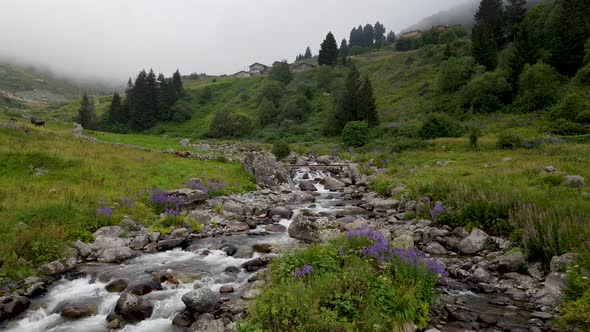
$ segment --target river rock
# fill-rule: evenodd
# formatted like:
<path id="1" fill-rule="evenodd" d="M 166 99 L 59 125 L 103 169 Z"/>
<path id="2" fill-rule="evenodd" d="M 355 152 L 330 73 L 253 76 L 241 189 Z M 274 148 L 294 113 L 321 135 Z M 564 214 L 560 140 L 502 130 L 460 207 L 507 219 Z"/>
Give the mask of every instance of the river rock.
<path id="1" fill-rule="evenodd" d="M 185 243 L 187 239 L 180 238 L 176 238 L 178 239 L 172 239 L 159 241 L 157 245 L 157 250 L 160 251 L 167 251 L 172 250 L 178 247 L 182 247 Z"/>
<path id="2" fill-rule="evenodd" d="M 83 258 L 87 258 L 91 253 L 92 251 L 91 247 L 87 244 L 79 240 L 75 241 L 77 242 L 74 242 L 73 246 L 79 256 Z"/>
<path id="3" fill-rule="evenodd" d="M 192 207 L 196 206 L 201 203 L 206 201 L 209 198 L 207 194 L 202 191 L 197 189 L 182 188 L 174 190 L 166 192 L 168 196 L 171 197 L 175 196 L 179 198 L 182 206 L 185 207 Z"/>
<path id="4" fill-rule="evenodd" d="M 113 238 L 117 238 L 122 236 L 125 232 L 125 231 L 122 227 L 118 226 L 107 226 L 99 229 L 92 234 L 95 239 L 101 236 L 106 237 Z"/>
<path id="5" fill-rule="evenodd" d="M 320 232 L 321 230 L 338 228 L 337 222 L 330 218 L 326 217 L 316 217 L 306 216 L 302 213 L 300 213 L 295 218 L 288 228 L 289 235 L 290 237 L 309 242 L 320 241 Z"/>
<path id="6" fill-rule="evenodd" d="M 435 255 L 443 255 L 447 254 L 447 250 L 440 244 L 437 242 L 432 242 L 424 248 L 424 252 L 429 253 Z"/>
<path id="7" fill-rule="evenodd" d="M 332 191 L 336 191 L 345 187 L 344 183 L 332 177 L 328 176 L 328 177 L 323 178 L 320 182 L 324 185 L 325 189 Z"/>
<path id="8" fill-rule="evenodd" d="M 254 272 L 266 266 L 270 263 L 272 259 L 270 257 L 266 257 L 262 258 L 260 257 L 248 261 L 242 264 L 241 267 L 247 271 L 250 272 Z"/>
<path id="9" fill-rule="evenodd" d="M 492 279 L 492 275 L 485 269 L 481 267 L 478 267 L 474 272 L 472 276 L 474 279 L 479 281 L 486 282 L 490 282 Z"/>
<path id="10" fill-rule="evenodd" d="M 144 248 L 150 241 L 150 240 L 147 234 L 140 234 L 133 239 L 129 245 L 130 248 L 134 250 L 140 250 Z"/>
<path id="11" fill-rule="evenodd" d="M 551 272 L 547 277 L 544 284 L 545 288 L 549 293 L 560 296 L 565 288 L 567 284 L 567 276 L 565 273 Z"/>
<path id="12" fill-rule="evenodd" d="M 30 304 L 29 299 L 25 297 L 12 295 L 0 297 L 0 322 L 8 319 L 12 319 L 29 308 Z"/>
<path id="13" fill-rule="evenodd" d="M 172 324 L 176 326 L 178 326 L 182 328 L 187 328 L 193 324 L 194 322 L 194 317 L 188 312 L 181 312 L 176 314 L 174 318 Z"/>
<path id="14" fill-rule="evenodd" d="M 578 255 L 574 253 L 567 253 L 561 256 L 556 256 L 552 257 L 550 264 L 550 271 L 553 272 L 566 272 L 566 268 L 569 266 L 574 264 L 577 259 Z"/>
<path id="15" fill-rule="evenodd" d="M 225 285 L 220 288 L 220 293 L 223 294 L 227 294 L 235 292 L 233 286 L 229 285 Z"/>
<path id="16" fill-rule="evenodd" d="M 127 280 L 123 279 L 116 279 L 106 284 L 105 289 L 109 292 L 114 293 L 118 293 L 122 292 L 127 288 L 128 284 Z"/>
<path id="17" fill-rule="evenodd" d="M 484 249 L 489 238 L 489 236 L 484 232 L 478 229 L 474 229 L 469 235 L 458 244 L 458 249 L 460 253 L 467 254 L 475 254 Z"/>
<path id="18" fill-rule="evenodd" d="M 313 192 L 318 191 L 318 190 L 313 183 L 314 182 L 308 181 L 301 181 L 299 185 L 300 190 L 305 191 L 311 191 Z"/>
<path id="19" fill-rule="evenodd" d="M 182 239 L 189 237 L 190 231 L 186 228 L 178 228 L 180 229 L 176 229 L 170 234 L 170 238 L 173 239 L 183 238 Z"/>
<path id="20" fill-rule="evenodd" d="M 527 273 L 538 281 L 543 281 L 545 278 L 545 274 L 541 263 L 537 262 L 538 263 L 529 264 L 528 268 L 527 269 Z"/>
<path id="21" fill-rule="evenodd" d="M 318 156 L 315 161 L 320 164 L 327 166 L 331 165 L 332 163 L 332 158 L 329 156 Z"/>
<path id="22" fill-rule="evenodd" d="M 44 274 L 51 275 L 55 275 L 60 274 L 66 271 L 66 267 L 60 262 L 58 261 L 55 261 L 51 262 L 41 266 L 40 269 Z"/>
<path id="23" fill-rule="evenodd" d="M 525 262 L 526 262 L 524 254 L 521 252 L 515 252 L 504 256 L 499 259 L 498 264 L 498 269 L 500 273 L 512 272 L 517 271 L 520 267 L 524 266 Z"/>
<path id="24" fill-rule="evenodd" d="M 103 250 L 98 257 L 98 261 L 101 262 L 108 263 L 121 262 L 128 259 L 136 256 L 136 253 L 131 249 L 127 247 L 118 247 L 120 248 L 115 248 Z"/>
<path id="25" fill-rule="evenodd" d="M 214 311 L 220 306 L 219 301 L 217 295 L 212 291 L 208 288 L 200 288 L 194 290 L 187 293 L 182 296 L 182 300 L 188 310 L 192 313 L 209 313 Z"/>
<path id="26" fill-rule="evenodd" d="M 356 166 L 352 165 L 349 165 L 347 169 L 347 173 L 348 179 L 349 177 L 352 182 L 352 184 L 356 184 L 360 182 L 361 180 L 361 175 Z"/>
<path id="27" fill-rule="evenodd" d="M 280 216 L 280 218 L 285 219 L 289 219 L 291 218 L 293 214 L 293 210 L 284 206 L 278 206 L 271 209 L 268 214 L 269 217 L 272 217 L 276 215 Z"/>
<path id="28" fill-rule="evenodd" d="M 287 231 L 287 229 L 284 225 L 278 224 L 269 224 L 271 225 L 267 225 L 263 226 L 264 229 L 269 232 L 278 233 L 282 233 Z"/>
<path id="29" fill-rule="evenodd" d="M 563 185 L 569 187 L 576 188 L 580 188 L 585 186 L 586 184 L 586 180 L 584 177 L 576 175 L 567 175 L 563 177 Z"/>
<path id="30" fill-rule="evenodd" d="M 125 319 L 132 322 L 137 321 L 141 321 L 150 317 L 153 311 L 154 307 L 152 303 L 148 300 L 142 298 L 136 295 L 128 293 L 123 293 L 118 300 L 115 309 L 115 313 Z"/>
<path id="31" fill-rule="evenodd" d="M 228 200 L 223 203 L 223 211 L 229 212 L 240 216 L 245 215 L 246 213 L 244 204 L 232 200 Z"/>
<path id="32" fill-rule="evenodd" d="M 275 156 L 271 153 L 267 152 L 265 153 L 249 153 L 246 157 L 244 164 L 247 172 L 255 178 L 257 184 L 263 188 L 276 189 L 282 184 L 293 185 L 288 171 L 283 166 L 277 162 Z"/>
<path id="33" fill-rule="evenodd" d="M 271 252 L 272 250 L 272 245 L 263 243 L 261 244 L 254 244 L 252 247 L 253 252 L 262 253 L 266 254 Z"/>
<path id="34" fill-rule="evenodd" d="M 251 229 L 249 225 L 245 223 L 238 221 L 231 221 L 227 223 L 226 226 L 230 232 L 242 232 L 247 231 Z"/>
<path id="35" fill-rule="evenodd" d="M 230 244 L 226 244 L 220 249 L 225 252 L 227 256 L 233 256 L 238 252 L 238 248 L 234 245 Z"/>
<path id="36" fill-rule="evenodd" d="M 400 203 L 398 200 L 388 199 L 377 199 L 370 202 L 373 206 L 373 210 L 377 212 L 385 212 L 389 210 L 396 209 L 399 207 Z"/>
<path id="37" fill-rule="evenodd" d="M 61 316 L 66 318 L 73 319 L 77 319 L 91 316 L 96 314 L 96 309 L 88 305 L 79 305 L 71 304 L 63 307 L 61 312 Z"/>
<path id="38" fill-rule="evenodd" d="M 126 247 L 129 245 L 130 241 L 129 239 L 125 239 L 116 237 L 98 236 L 95 241 L 91 246 L 92 249 L 96 251 L 102 251 L 115 248 Z"/>
<path id="39" fill-rule="evenodd" d="M 226 331 L 225 326 L 222 320 L 212 320 L 200 319 L 190 326 L 188 330 L 190 332 L 224 332 Z"/>
<path id="40" fill-rule="evenodd" d="M 130 285 L 126 288 L 126 292 L 128 292 L 135 295 L 142 296 L 150 293 L 154 291 L 161 290 L 163 289 L 162 285 L 153 281 L 149 281 L 145 282 L 141 282 Z"/>
<path id="41" fill-rule="evenodd" d="M 240 272 L 240 269 L 238 267 L 234 266 L 229 266 L 224 269 L 224 272 L 229 273 L 236 274 Z"/>

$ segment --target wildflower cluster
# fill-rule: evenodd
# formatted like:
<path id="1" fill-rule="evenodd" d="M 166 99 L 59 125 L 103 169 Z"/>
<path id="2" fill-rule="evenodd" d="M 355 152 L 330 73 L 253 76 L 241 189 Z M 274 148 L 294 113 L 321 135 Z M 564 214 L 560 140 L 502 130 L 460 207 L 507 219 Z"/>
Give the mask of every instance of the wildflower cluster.
<path id="1" fill-rule="evenodd" d="M 98 204 L 99 208 L 97 210 L 97 214 L 104 217 L 108 218 L 112 215 L 113 211 L 112 208 L 108 207 L 104 199 L 104 198 L 101 197 L 99 200 Z"/>
<path id="2" fill-rule="evenodd" d="M 168 216 L 175 216 L 179 215 L 181 211 L 181 207 L 183 203 L 181 198 L 175 195 L 170 195 L 165 191 L 156 188 L 148 192 L 149 196 L 148 199 L 148 203 L 154 207 L 156 213 L 164 213 Z"/>
<path id="3" fill-rule="evenodd" d="M 185 184 L 188 188 L 200 190 L 206 194 L 210 196 L 214 195 L 220 191 L 228 186 L 225 182 L 218 182 L 213 180 L 209 180 L 206 185 L 198 182 L 193 181 L 189 181 L 189 182 Z"/>
<path id="4" fill-rule="evenodd" d="M 309 274 L 313 272 L 313 267 L 307 264 L 306 263 L 303 267 L 295 271 L 294 270 L 294 275 L 296 278 L 300 278 L 304 277 Z"/>
<path id="5" fill-rule="evenodd" d="M 430 209 L 430 214 L 433 221 L 436 221 L 437 217 L 441 214 L 445 212 L 446 209 L 445 208 L 443 204 L 444 203 L 439 201 L 435 203 L 434 207 Z"/>
<path id="6" fill-rule="evenodd" d="M 390 247 L 389 243 L 381 233 L 371 228 L 365 228 L 348 232 L 347 239 L 356 238 L 366 238 L 372 245 L 361 247 L 361 253 L 362 255 L 374 258 L 380 263 L 392 262 L 398 260 L 412 266 L 419 268 L 424 268 L 431 272 L 444 278 L 448 275 L 443 264 L 434 258 L 427 257 L 423 252 L 415 248 L 401 249 Z"/>

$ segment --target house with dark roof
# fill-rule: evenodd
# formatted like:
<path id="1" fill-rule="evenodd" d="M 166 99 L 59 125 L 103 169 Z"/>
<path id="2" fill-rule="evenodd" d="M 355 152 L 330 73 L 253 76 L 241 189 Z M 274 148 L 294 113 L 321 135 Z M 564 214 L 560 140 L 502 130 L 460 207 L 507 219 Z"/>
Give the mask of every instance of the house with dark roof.
<path id="1" fill-rule="evenodd" d="M 263 64 L 259 63 L 255 63 L 249 66 L 250 70 L 250 73 L 253 75 L 259 75 L 264 73 L 268 71 L 269 69 L 269 67 Z"/>

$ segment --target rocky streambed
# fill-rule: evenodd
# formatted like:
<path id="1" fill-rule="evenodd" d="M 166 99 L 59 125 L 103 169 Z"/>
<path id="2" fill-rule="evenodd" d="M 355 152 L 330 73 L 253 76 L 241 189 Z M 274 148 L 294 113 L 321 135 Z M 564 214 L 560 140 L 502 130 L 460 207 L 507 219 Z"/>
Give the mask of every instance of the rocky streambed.
<path id="1" fill-rule="evenodd" d="M 301 157 L 292 160 L 288 170 L 277 164 L 272 156 L 260 153 L 246 159 L 246 165 L 263 189 L 241 195 L 210 199 L 197 190 L 183 189 L 173 192 L 184 197 L 189 217 L 206 225 L 198 235 L 189 228 L 177 228 L 170 235 L 151 232 L 140 224 L 128 219 L 119 225 L 100 229 L 94 234 L 95 243 L 75 242 L 72 256 L 43 266 L 44 277 L 30 277 L 18 283 L 17 290 L 0 298 L 0 318 L 7 319 L 0 328 L 9 331 L 105 331 L 119 329 L 125 331 L 234 331 L 237 322 L 246 315 L 249 301 L 257 297 L 265 283 L 259 276 L 280 250 L 314 241 L 325 241 L 346 231 L 369 227 L 377 229 L 398 246 L 415 246 L 445 263 L 449 276 L 436 288 L 440 295 L 432 311 L 431 331 L 550 331 L 550 321 L 556 313 L 559 297 L 565 284 L 565 267 L 573 261 L 573 255 L 555 257 L 548 275 L 536 264 L 526 264 L 522 253 L 512 250 L 510 241 L 489 236 L 480 230 L 467 231 L 463 228 L 435 227 L 432 221 L 413 218 L 435 204 L 427 196 L 414 201 L 403 195 L 401 200 L 384 199 L 368 189 L 369 178 L 360 174 L 353 164 L 328 157 Z M 403 191 L 401 184 L 393 190 Z"/>

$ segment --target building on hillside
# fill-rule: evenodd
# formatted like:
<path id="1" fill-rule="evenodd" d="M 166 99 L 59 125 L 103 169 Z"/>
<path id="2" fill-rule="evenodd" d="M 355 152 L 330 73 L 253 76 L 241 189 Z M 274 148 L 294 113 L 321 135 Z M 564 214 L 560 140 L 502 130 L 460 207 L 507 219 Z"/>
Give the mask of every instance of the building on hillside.
<path id="1" fill-rule="evenodd" d="M 422 36 L 423 34 L 423 32 L 419 30 L 413 30 L 415 31 L 411 31 L 403 33 L 399 36 L 402 38 L 418 38 Z"/>
<path id="2" fill-rule="evenodd" d="M 253 75 L 249 72 L 243 71 L 241 71 L 232 75 L 237 78 L 243 78 L 250 77 Z"/>
<path id="3" fill-rule="evenodd" d="M 433 28 L 438 31 L 444 31 L 448 30 L 449 26 L 447 25 L 437 25 L 437 26 Z"/>
<path id="4" fill-rule="evenodd" d="M 250 70 L 250 74 L 255 75 L 259 75 L 265 73 L 269 70 L 269 67 L 265 65 L 259 63 L 255 63 L 249 66 Z"/>
<path id="5" fill-rule="evenodd" d="M 300 63 L 291 67 L 291 70 L 294 72 L 303 72 L 314 68 L 315 66 L 315 65 L 308 63 Z"/>

